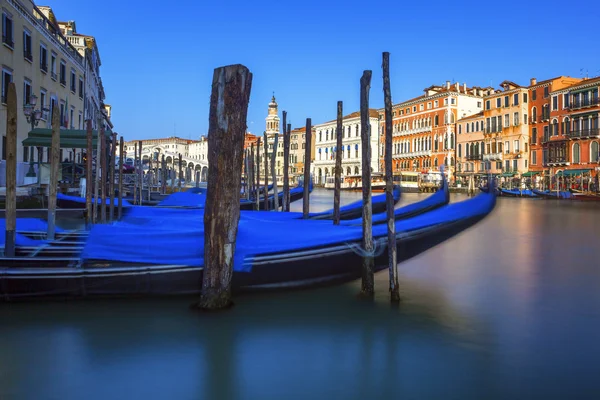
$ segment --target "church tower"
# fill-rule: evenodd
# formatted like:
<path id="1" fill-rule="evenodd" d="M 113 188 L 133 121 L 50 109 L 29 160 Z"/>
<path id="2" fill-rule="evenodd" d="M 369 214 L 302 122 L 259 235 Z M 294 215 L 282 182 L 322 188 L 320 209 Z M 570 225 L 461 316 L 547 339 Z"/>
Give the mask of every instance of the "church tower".
<path id="1" fill-rule="evenodd" d="M 274 94 L 268 108 L 268 115 L 266 118 L 266 129 L 267 137 L 271 138 L 280 133 L 279 127 L 280 119 L 278 116 L 278 105 L 276 101 Z"/>

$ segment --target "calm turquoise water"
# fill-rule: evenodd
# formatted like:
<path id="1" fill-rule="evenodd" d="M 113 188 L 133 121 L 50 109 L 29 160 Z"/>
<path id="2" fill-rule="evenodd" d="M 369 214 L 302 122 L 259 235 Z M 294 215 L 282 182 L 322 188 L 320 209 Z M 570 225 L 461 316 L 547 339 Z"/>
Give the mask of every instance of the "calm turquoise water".
<path id="1" fill-rule="evenodd" d="M 201 314 L 188 309 L 194 298 L 115 300 L 30 304 L 0 304 L 0 399 L 376 399 L 600 399 L 600 252 L 598 238 L 600 207 L 591 204 L 522 199 L 499 199 L 495 212 L 473 228 L 400 266 L 402 304 L 396 308 L 388 304 L 387 271 L 376 274 L 376 301 L 357 301 L 359 281 L 336 287 L 288 293 L 239 296 L 233 309 L 219 314 Z M 315 211 L 331 202 L 331 192 L 314 192 Z M 358 193 L 344 195 L 345 202 L 360 198 Z M 423 195 L 405 195 L 409 202 Z M 301 203 L 294 203 L 294 210 L 301 210 Z M 466 198 L 456 195 L 452 201 Z"/>

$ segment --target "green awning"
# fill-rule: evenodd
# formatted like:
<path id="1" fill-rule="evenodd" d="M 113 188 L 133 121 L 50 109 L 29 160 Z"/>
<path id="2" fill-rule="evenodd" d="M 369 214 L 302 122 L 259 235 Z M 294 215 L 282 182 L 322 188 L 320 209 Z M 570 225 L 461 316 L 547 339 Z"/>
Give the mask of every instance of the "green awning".
<path id="1" fill-rule="evenodd" d="M 537 171 L 529 171 L 527 172 L 522 174 L 521 176 L 524 177 L 532 177 L 533 175 L 537 175 L 541 172 Z"/>
<path id="2" fill-rule="evenodd" d="M 60 129 L 60 147 L 66 149 L 78 148 L 81 149 L 87 148 L 87 134 L 86 130 Z M 51 147 L 52 134 L 52 130 L 47 128 L 35 128 L 29 132 L 28 137 L 22 142 L 23 146 L 46 147 Z M 92 131 L 92 146 L 96 149 L 98 133 L 97 131 Z M 105 137 L 110 141 L 112 131 L 109 130 L 105 132 Z"/>
<path id="3" fill-rule="evenodd" d="M 502 177 L 511 177 L 516 175 L 516 173 L 512 172 L 505 172 L 507 173 L 503 173 L 498 176 Z"/>
<path id="4" fill-rule="evenodd" d="M 572 176 L 581 175 L 587 173 L 588 173 L 592 170 L 590 169 L 573 169 L 571 170 L 563 170 L 558 172 L 557 175 L 560 176 Z"/>

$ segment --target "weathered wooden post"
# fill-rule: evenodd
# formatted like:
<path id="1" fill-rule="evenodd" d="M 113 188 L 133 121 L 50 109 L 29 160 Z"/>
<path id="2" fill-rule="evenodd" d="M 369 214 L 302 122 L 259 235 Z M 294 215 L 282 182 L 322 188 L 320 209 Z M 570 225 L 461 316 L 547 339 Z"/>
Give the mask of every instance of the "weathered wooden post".
<path id="1" fill-rule="evenodd" d="M 118 219 L 120 220 L 122 216 L 122 208 L 123 186 L 123 174 L 124 152 L 124 141 L 121 135 L 119 143 L 119 151 L 120 155 L 119 164 L 118 190 Z"/>
<path id="2" fill-rule="evenodd" d="M 72 183 L 73 187 L 75 187 L 76 169 L 76 148 L 72 148 L 72 154 L 73 156 L 71 162 L 72 160 Z"/>
<path id="3" fill-rule="evenodd" d="M 213 79 L 210 106 L 208 144 L 208 160 L 211 167 L 208 173 L 208 180 L 204 218 L 204 245 L 205 251 L 202 290 L 199 307 L 203 309 L 212 310 L 222 309 L 231 306 L 231 280 L 233 272 L 233 263 L 240 211 L 240 202 L 241 168 L 246 122 L 252 75 L 247 68 L 239 64 L 215 69 Z"/>
<path id="4" fill-rule="evenodd" d="M 137 205 L 138 185 L 138 144 L 136 141 L 134 144 L 134 177 L 133 175 L 134 184 L 133 203 Z"/>
<path id="5" fill-rule="evenodd" d="M 305 150 L 304 173 L 304 180 L 303 185 L 304 189 L 303 194 L 303 218 L 307 219 L 309 215 L 309 203 L 310 199 L 309 194 L 310 172 L 311 156 L 312 128 L 311 123 L 311 119 L 307 117 L 306 121 L 305 142 Z"/>
<path id="6" fill-rule="evenodd" d="M 167 167 L 164 154 L 162 154 L 161 165 L 161 192 L 164 196 L 166 193 L 166 189 L 167 171 Z"/>
<path id="7" fill-rule="evenodd" d="M 284 151 L 283 174 L 283 190 L 282 207 L 282 211 L 289 212 L 289 206 L 287 202 L 287 199 L 289 195 L 289 160 L 290 132 L 286 129 L 287 125 L 287 112 L 283 110 L 282 114 L 283 118 L 283 143 Z"/>
<path id="8" fill-rule="evenodd" d="M 97 131 L 96 154 L 96 164 L 94 192 L 93 223 L 97 223 L 98 218 L 99 196 L 99 191 L 101 174 L 104 174 L 104 171 L 101 171 L 101 160 L 100 162 L 101 154 L 101 150 L 100 127 L 102 124 L 101 118 L 98 118 L 97 123 Z"/>
<path id="9" fill-rule="evenodd" d="M 179 153 L 178 158 L 178 182 L 177 180 L 178 191 L 181 192 L 181 188 L 182 172 L 182 155 L 183 154 Z"/>
<path id="10" fill-rule="evenodd" d="M 273 151 L 271 155 L 271 171 L 273 183 L 274 201 L 273 203 L 274 207 L 274 211 L 279 211 L 279 207 L 278 188 L 277 184 L 276 165 L 276 157 L 278 149 L 278 145 L 279 133 L 276 133 L 274 140 Z"/>
<path id="11" fill-rule="evenodd" d="M 264 162 L 265 176 L 264 189 L 265 193 L 264 202 L 264 209 L 265 211 L 269 211 L 268 178 L 269 173 L 268 164 L 268 144 L 267 135 L 265 131 L 264 134 Z"/>
<path id="12" fill-rule="evenodd" d="M 254 149 L 254 143 L 251 143 L 250 154 L 249 158 L 250 172 L 249 181 L 250 195 L 249 199 L 250 198 L 251 200 L 253 195 L 256 195 L 255 188 L 255 182 L 254 177 L 255 171 L 254 164 L 255 166 Z"/>
<path id="13" fill-rule="evenodd" d="M 245 186 L 244 189 L 244 193 L 246 200 L 250 200 L 250 156 L 249 154 L 250 150 L 246 149 L 244 153 L 245 175 L 244 182 Z"/>
<path id="14" fill-rule="evenodd" d="M 259 136 L 257 139 L 256 164 L 256 198 L 255 209 L 257 212 L 260 208 L 260 191 L 261 193 L 260 186 L 260 157 L 261 139 Z"/>
<path id="15" fill-rule="evenodd" d="M 55 230 L 56 212 L 57 194 L 58 176 L 60 161 L 60 127 L 61 123 L 60 118 L 60 113 L 58 107 L 54 107 L 52 115 L 52 130 L 51 149 L 50 172 L 49 187 L 47 229 L 47 240 L 55 240 Z"/>
<path id="16" fill-rule="evenodd" d="M 108 171 L 107 172 L 106 158 L 107 148 L 104 128 L 103 126 L 100 130 L 99 138 L 101 145 L 100 157 L 102 174 L 101 179 L 101 209 L 100 207 L 101 215 L 101 223 L 106 224 L 106 190 Z"/>
<path id="17" fill-rule="evenodd" d="M 92 204 L 92 193 L 93 187 L 92 162 L 93 146 L 92 142 L 93 140 L 92 121 L 88 118 L 86 125 L 87 146 L 86 153 L 87 151 L 86 162 L 86 215 L 87 223 L 89 226 L 92 222 L 93 211 Z"/>
<path id="18" fill-rule="evenodd" d="M 365 253 L 363 259 L 363 268 L 361 294 L 370 297 L 374 295 L 374 259 L 372 255 L 374 248 L 372 232 L 371 173 L 371 156 L 370 133 L 369 106 L 369 94 L 372 72 L 371 70 L 364 71 L 360 81 L 361 88 L 360 93 L 361 132 L 362 156 L 362 183 L 363 205 L 363 214 L 362 225 L 363 231 L 362 246 Z"/>
<path id="19" fill-rule="evenodd" d="M 116 164 L 115 166 L 116 154 L 116 138 L 117 136 L 115 132 L 111 136 L 111 155 L 110 174 L 109 191 L 110 197 L 109 220 L 112 223 L 114 219 L 114 208 L 115 192 L 114 188 L 115 178 L 115 170 Z"/>
<path id="20" fill-rule="evenodd" d="M 336 158 L 335 171 L 334 206 L 333 225 L 339 225 L 340 221 L 340 202 L 341 180 L 342 158 L 342 145 L 343 127 L 342 123 L 343 115 L 343 101 L 337 101 L 337 121 L 336 136 L 337 140 L 336 145 Z"/>
<path id="21" fill-rule="evenodd" d="M 16 203 L 17 143 L 17 98 L 15 85 L 12 81 L 8 86 L 7 97 L 6 147 L 6 189 L 5 236 L 5 256 L 10 257 L 15 257 L 16 225 Z"/>
<path id="22" fill-rule="evenodd" d="M 200 184 L 200 180 L 201 172 L 199 171 L 195 171 L 195 187 L 198 188 L 199 188 Z"/>
<path id="23" fill-rule="evenodd" d="M 389 69 L 389 52 L 383 52 L 383 78 L 385 129 L 385 160 L 386 204 L 388 240 L 387 239 L 388 251 L 389 281 L 389 289 L 392 302 L 400 302 L 397 260 L 397 254 L 395 224 L 394 210 L 393 187 L 392 154 L 393 143 L 392 142 L 392 104 Z"/>
<path id="24" fill-rule="evenodd" d="M 142 141 L 139 141 L 138 149 L 139 151 L 138 161 L 139 163 L 139 176 L 138 174 L 139 182 L 139 204 L 142 205 L 143 197 L 143 185 L 144 187 L 143 180 L 144 175 L 143 170 L 142 148 Z"/>
<path id="25" fill-rule="evenodd" d="M 285 179 L 284 188 L 284 196 L 285 210 L 289 212 L 290 210 L 290 205 L 291 201 L 290 197 L 289 180 L 289 153 L 291 137 L 291 124 L 288 123 L 287 126 L 287 131 L 286 129 L 288 139 L 287 140 L 287 153 L 284 153 L 285 159 L 287 160 L 288 164 L 285 170 L 288 171 Z M 287 190 L 285 189 L 287 186 Z"/>

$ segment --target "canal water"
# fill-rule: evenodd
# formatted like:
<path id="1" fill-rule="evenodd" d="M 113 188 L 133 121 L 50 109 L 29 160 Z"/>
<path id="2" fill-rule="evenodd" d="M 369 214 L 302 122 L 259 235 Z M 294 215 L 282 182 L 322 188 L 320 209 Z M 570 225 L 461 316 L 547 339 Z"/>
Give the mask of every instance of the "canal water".
<path id="1" fill-rule="evenodd" d="M 402 302 L 398 308 L 388 304 L 387 271 L 376 274 L 376 297 L 373 302 L 357 300 L 360 281 L 335 287 L 286 293 L 237 296 L 235 307 L 227 312 L 215 314 L 196 313 L 188 308 L 195 298 L 113 300 L 0 305 L 0 399 L 376 399 L 600 399 L 600 248 L 599 244 L 600 208 L 597 204 L 543 200 L 500 198 L 494 213 L 474 227 L 423 254 L 399 265 Z M 312 197 L 315 210 L 331 205 L 332 192 L 317 189 Z M 344 194 L 343 202 L 359 199 L 360 193 Z M 406 194 L 403 202 L 414 201 L 426 195 Z M 452 202 L 467 198 L 453 194 Z M 294 204 L 294 210 L 301 210 L 301 202 Z"/>

